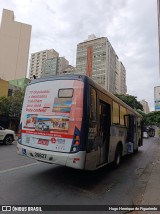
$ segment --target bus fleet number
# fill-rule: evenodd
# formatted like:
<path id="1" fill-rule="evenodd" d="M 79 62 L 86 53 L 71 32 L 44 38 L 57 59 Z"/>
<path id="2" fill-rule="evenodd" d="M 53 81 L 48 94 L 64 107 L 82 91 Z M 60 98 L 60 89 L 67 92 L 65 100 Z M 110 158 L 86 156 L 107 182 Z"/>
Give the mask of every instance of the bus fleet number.
<path id="1" fill-rule="evenodd" d="M 45 154 L 35 152 L 35 157 L 45 159 L 47 155 Z"/>

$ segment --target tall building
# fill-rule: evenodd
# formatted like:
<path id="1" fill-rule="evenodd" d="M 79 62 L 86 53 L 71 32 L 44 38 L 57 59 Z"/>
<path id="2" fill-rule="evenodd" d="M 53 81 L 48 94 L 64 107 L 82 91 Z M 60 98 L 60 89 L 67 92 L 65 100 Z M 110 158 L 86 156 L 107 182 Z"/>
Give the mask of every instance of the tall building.
<path id="1" fill-rule="evenodd" d="M 43 62 L 42 67 L 42 76 L 44 76 L 57 75 L 58 60 L 58 57 L 54 57 L 54 58 L 47 59 Z"/>
<path id="2" fill-rule="evenodd" d="M 48 59 L 45 61 L 44 62 L 42 66 L 42 76 L 56 75 L 60 75 L 64 73 L 65 70 L 66 72 L 67 67 L 68 69 L 69 64 L 68 60 L 65 59 L 65 57 L 53 57 L 55 58 Z"/>
<path id="3" fill-rule="evenodd" d="M 122 93 L 122 94 L 126 92 L 125 73 L 125 68 L 122 69 L 118 63 L 118 58 L 114 50 L 109 41 L 106 37 L 96 38 L 96 36 L 94 35 L 90 35 L 87 40 L 77 45 L 76 66 L 76 73 L 85 74 L 91 77 L 98 83 L 112 93 L 120 93 L 118 92 L 122 90 L 119 88 L 125 88 L 125 89 Z M 120 77 L 124 75 L 124 82 L 117 79 L 115 78 L 122 78 Z M 121 84 L 125 84 L 122 87 Z M 117 72 L 117 77 L 116 75 Z M 120 74 L 122 73 L 123 75 Z M 115 84 L 120 84 L 118 85 Z"/>
<path id="4" fill-rule="evenodd" d="M 3 11 L 0 29 L 0 78 L 1 78 L 8 81 L 11 80 L 22 78 L 26 77 L 28 60 L 29 49 L 30 43 L 31 29 L 31 25 L 26 24 L 18 22 L 14 20 L 14 12 L 9 10 L 3 9 Z"/>
<path id="5" fill-rule="evenodd" d="M 74 74 L 76 69 L 74 66 L 70 65 L 68 65 L 63 72 L 65 74 Z"/>
<path id="6" fill-rule="evenodd" d="M 116 77 L 115 88 L 115 92 L 118 94 L 126 94 L 127 90 L 126 81 L 126 71 L 124 66 L 121 61 L 118 60 L 118 58 L 117 56 L 116 63 L 116 72 L 115 79 Z"/>
<path id="7" fill-rule="evenodd" d="M 154 99 L 155 107 L 155 111 L 160 111 L 160 86 L 156 86 L 155 88 L 154 86 Z"/>
<path id="8" fill-rule="evenodd" d="M 69 64 L 69 61 L 64 58 L 66 57 L 59 57 L 58 60 L 57 72 L 57 76 L 58 75 L 64 74 L 63 73 Z"/>
<path id="9" fill-rule="evenodd" d="M 46 60 L 50 59 L 57 57 L 56 58 L 60 57 L 59 56 L 59 53 L 54 50 L 55 49 L 51 49 L 49 50 L 45 50 L 34 53 L 31 54 L 30 64 L 29 73 L 29 78 L 32 79 L 33 79 L 34 74 L 35 75 L 37 79 L 38 78 L 42 76 L 43 68 L 43 64 Z M 53 64 L 53 67 L 56 62 L 53 62 L 51 61 L 53 60 L 50 60 L 49 63 L 49 64 L 52 63 L 50 64 L 54 63 Z M 49 66 L 48 67 L 49 69 Z"/>
<path id="10" fill-rule="evenodd" d="M 141 105 L 142 103 L 143 109 L 143 111 L 146 115 L 147 114 L 150 112 L 148 102 L 143 99 L 143 100 L 140 101 Z"/>
<path id="11" fill-rule="evenodd" d="M 157 0 L 157 5 L 158 19 L 158 31 L 159 45 L 159 73 L 160 71 L 160 0 Z"/>

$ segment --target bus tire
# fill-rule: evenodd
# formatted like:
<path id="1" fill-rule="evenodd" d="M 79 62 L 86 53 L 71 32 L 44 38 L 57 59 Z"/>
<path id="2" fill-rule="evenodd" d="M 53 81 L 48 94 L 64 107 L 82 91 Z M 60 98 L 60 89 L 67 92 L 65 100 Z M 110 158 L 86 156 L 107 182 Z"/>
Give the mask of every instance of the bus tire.
<path id="1" fill-rule="evenodd" d="M 118 168 L 120 165 L 122 157 L 122 149 L 120 145 L 118 145 L 116 149 L 114 161 L 114 168 Z"/>

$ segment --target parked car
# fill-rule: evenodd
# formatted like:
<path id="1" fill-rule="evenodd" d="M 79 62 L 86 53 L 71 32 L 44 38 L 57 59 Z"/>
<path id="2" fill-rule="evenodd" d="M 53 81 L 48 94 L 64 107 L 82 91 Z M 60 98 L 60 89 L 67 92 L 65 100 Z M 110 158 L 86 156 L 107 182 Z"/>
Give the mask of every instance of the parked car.
<path id="1" fill-rule="evenodd" d="M 7 145 L 8 144 L 12 144 L 12 143 L 15 139 L 15 132 L 12 130 L 6 129 L 1 126 L 0 127 L 0 142 L 1 142 Z"/>
<path id="2" fill-rule="evenodd" d="M 155 129 L 151 127 L 149 127 L 148 132 L 149 137 L 154 137 L 155 135 Z"/>
<path id="3" fill-rule="evenodd" d="M 149 138 L 148 132 L 143 132 L 143 138 Z"/>
<path id="4" fill-rule="evenodd" d="M 143 138 L 149 138 L 148 129 L 148 127 L 144 126 L 143 129 Z"/>

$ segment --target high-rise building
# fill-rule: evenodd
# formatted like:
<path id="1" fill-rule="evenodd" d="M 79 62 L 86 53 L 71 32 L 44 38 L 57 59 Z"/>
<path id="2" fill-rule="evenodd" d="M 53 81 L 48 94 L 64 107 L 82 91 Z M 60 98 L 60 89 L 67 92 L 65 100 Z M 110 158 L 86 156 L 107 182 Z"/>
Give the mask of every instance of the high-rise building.
<path id="1" fill-rule="evenodd" d="M 65 74 L 74 74 L 76 69 L 74 66 L 70 65 L 68 65 L 63 72 Z"/>
<path id="2" fill-rule="evenodd" d="M 65 59 L 65 57 L 53 57 L 55 58 L 51 58 L 44 61 L 42 67 L 42 76 L 56 75 L 60 75 L 64 73 L 65 70 L 66 72 L 66 68 L 67 68 L 69 64 L 68 60 Z"/>
<path id="3" fill-rule="evenodd" d="M 158 31 L 159 45 L 159 73 L 160 71 L 160 0 L 157 0 L 157 5 L 158 19 Z"/>
<path id="4" fill-rule="evenodd" d="M 115 79 L 116 77 L 115 88 L 115 92 L 118 94 L 126 94 L 127 90 L 126 81 L 126 71 L 124 66 L 121 61 L 118 60 L 118 58 L 117 56 L 116 63 L 116 72 Z"/>
<path id="5" fill-rule="evenodd" d="M 42 76 L 44 76 L 57 75 L 58 60 L 58 57 L 54 57 L 54 58 L 47 59 L 43 62 L 42 67 Z"/>
<path id="6" fill-rule="evenodd" d="M 34 74 L 36 78 L 38 78 L 42 76 L 43 70 L 43 64 L 46 60 L 50 59 L 49 61 L 48 64 L 49 62 L 48 69 L 48 73 L 49 71 L 49 66 L 56 66 L 53 64 L 57 63 L 54 61 L 54 63 L 51 59 L 53 58 L 57 58 L 59 57 L 59 53 L 54 50 L 55 49 L 51 49 L 49 50 L 45 50 L 34 53 L 31 54 L 30 64 L 29 73 L 29 78 L 32 79 L 33 79 Z"/>
<path id="7" fill-rule="evenodd" d="M 69 61 L 64 58 L 66 57 L 59 57 L 58 60 L 57 72 L 57 76 L 58 75 L 64 74 L 63 73 L 69 64 Z"/>
<path id="8" fill-rule="evenodd" d="M 155 111 L 160 111 L 160 86 L 156 86 L 155 88 L 154 86 L 154 99 L 155 107 Z"/>
<path id="9" fill-rule="evenodd" d="M 146 115 L 147 114 L 150 112 L 148 102 L 143 99 L 143 100 L 140 101 L 141 105 L 142 103 L 143 109 L 143 111 Z"/>
<path id="10" fill-rule="evenodd" d="M 77 45 L 76 66 L 76 73 L 83 74 L 85 74 L 91 77 L 98 83 L 112 93 L 122 93 L 122 94 L 126 93 L 126 89 L 125 68 L 118 62 L 118 58 L 114 50 L 109 41 L 106 37 L 96 38 L 95 35 L 90 35 L 87 40 Z M 121 88 L 125 88 L 123 92 Z M 121 80 L 117 79 L 121 77 Z"/>
<path id="11" fill-rule="evenodd" d="M 8 81 L 11 80 L 22 78 L 26 78 L 28 59 L 29 49 L 30 43 L 31 29 L 31 25 L 26 24 L 18 22 L 14 20 L 14 12 L 9 10 L 3 9 L 3 11 L 0 29 L 0 78 Z"/>

